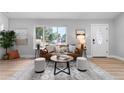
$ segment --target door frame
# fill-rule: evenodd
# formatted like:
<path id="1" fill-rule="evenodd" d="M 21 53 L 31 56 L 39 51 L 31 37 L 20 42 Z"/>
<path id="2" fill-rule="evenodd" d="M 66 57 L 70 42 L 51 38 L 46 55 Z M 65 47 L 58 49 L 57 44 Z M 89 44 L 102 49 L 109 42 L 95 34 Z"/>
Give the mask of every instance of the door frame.
<path id="1" fill-rule="evenodd" d="M 107 57 L 109 57 L 109 30 L 110 32 L 109 24 L 91 24 L 91 40 L 90 38 L 91 46 L 91 57 L 93 57 L 93 50 L 92 37 L 92 32 L 93 34 L 92 30 L 93 32 L 92 28 L 93 26 L 98 25 L 104 25 L 108 27 L 108 37 L 107 35 L 108 39 L 107 50 L 108 52 L 106 56 Z"/>

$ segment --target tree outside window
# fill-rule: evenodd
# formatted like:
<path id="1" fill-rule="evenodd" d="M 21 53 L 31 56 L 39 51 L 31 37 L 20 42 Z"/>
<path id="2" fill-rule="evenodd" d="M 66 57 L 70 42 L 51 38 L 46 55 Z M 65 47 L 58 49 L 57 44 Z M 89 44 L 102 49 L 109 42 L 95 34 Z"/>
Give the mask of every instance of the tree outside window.
<path id="1" fill-rule="evenodd" d="M 48 44 L 55 44 L 60 43 L 61 44 L 66 43 L 66 27 L 36 27 L 36 39 L 41 39 L 42 36 L 43 38 L 43 43 Z"/>

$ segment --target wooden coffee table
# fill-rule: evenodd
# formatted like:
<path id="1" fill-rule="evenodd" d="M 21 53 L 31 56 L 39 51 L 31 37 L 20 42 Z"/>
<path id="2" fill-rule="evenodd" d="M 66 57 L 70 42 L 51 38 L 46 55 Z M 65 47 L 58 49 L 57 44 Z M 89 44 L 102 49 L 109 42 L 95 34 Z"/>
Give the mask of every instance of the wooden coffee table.
<path id="1" fill-rule="evenodd" d="M 61 72 L 63 72 L 69 75 L 70 75 L 70 63 L 69 65 L 70 61 L 74 60 L 72 59 L 74 58 L 68 55 L 63 55 L 59 57 L 56 56 L 58 55 L 53 55 L 51 58 L 51 60 L 55 62 L 54 71 L 54 75 L 56 75 L 60 73 Z M 62 69 L 58 67 L 57 66 L 58 63 L 64 63 L 68 65 L 66 67 Z M 68 69 L 68 72 L 64 71 L 67 69 Z M 58 68 L 59 71 L 58 72 L 56 71 Z"/>

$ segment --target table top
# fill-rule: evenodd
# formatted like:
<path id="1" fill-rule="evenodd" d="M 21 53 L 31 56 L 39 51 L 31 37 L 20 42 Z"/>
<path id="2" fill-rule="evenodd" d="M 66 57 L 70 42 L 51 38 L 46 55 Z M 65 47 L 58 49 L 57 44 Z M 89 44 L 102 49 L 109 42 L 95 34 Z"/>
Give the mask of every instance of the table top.
<path id="1" fill-rule="evenodd" d="M 68 55 L 60 55 L 59 59 L 58 57 L 57 59 L 57 55 L 53 55 L 50 59 L 55 62 L 59 62 L 64 63 L 69 62 L 73 60 L 73 57 L 72 57 Z"/>

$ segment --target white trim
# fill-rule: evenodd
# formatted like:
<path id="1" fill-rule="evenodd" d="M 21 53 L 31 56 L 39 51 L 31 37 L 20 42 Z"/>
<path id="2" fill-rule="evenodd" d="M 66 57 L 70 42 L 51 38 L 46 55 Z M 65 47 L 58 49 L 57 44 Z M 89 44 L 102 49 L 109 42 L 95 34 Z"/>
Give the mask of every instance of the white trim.
<path id="1" fill-rule="evenodd" d="M 90 39 L 91 45 L 91 57 L 93 57 L 93 53 L 92 50 L 93 52 L 92 40 L 92 28 L 93 24 L 91 24 L 91 35 Z"/>
<path id="2" fill-rule="evenodd" d="M 92 44 L 92 26 L 97 25 L 104 25 L 108 26 L 108 37 L 107 35 L 108 39 L 108 47 L 107 48 L 108 52 L 107 57 L 109 56 L 109 31 L 110 27 L 109 29 L 109 24 L 91 24 L 91 39 L 90 37 L 91 45 L 91 57 L 93 57 L 93 54 L 92 49 L 93 51 Z"/>
<path id="3" fill-rule="evenodd" d="M 92 58 L 92 56 L 91 55 L 87 55 L 87 58 Z"/>
<path id="4" fill-rule="evenodd" d="M 122 57 L 117 56 L 113 55 L 109 55 L 108 57 L 110 58 L 114 58 L 119 60 L 124 61 L 124 58 Z"/>

